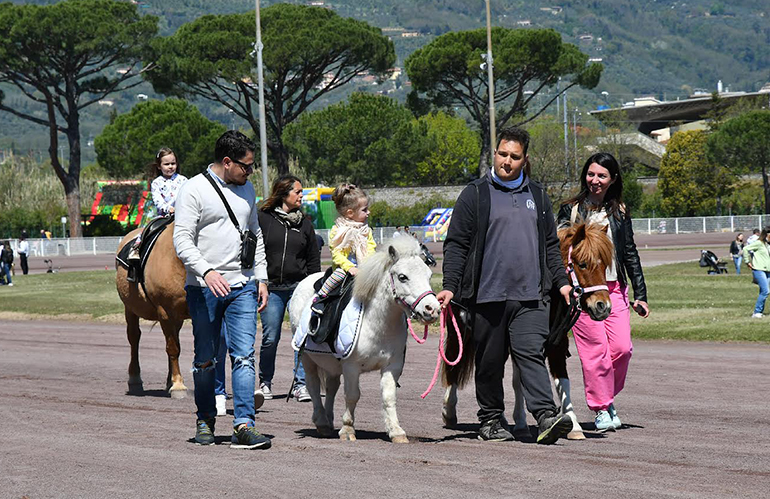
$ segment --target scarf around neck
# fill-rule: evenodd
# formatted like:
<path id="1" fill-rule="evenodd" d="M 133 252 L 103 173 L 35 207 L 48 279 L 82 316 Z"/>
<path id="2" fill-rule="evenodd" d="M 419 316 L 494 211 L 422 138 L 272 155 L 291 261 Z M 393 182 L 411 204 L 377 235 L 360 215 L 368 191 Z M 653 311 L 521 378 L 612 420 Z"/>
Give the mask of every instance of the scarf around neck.
<path id="1" fill-rule="evenodd" d="M 275 208 L 274 211 L 281 219 L 286 221 L 291 226 L 298 226 L 302 223 L 304 216 L 303 212 L 299 209 L 293 210 L 288 213 L 280 208 Z"/>
<path id="2" fill-rule="evenodd" d="M 492 180 L 496 183 L 508 189 L 515 189 L 519 187 L 523 183 L 524 177 L 524 169 L 521 170 L 519 177 L 513 180 L 508 181 L 504 181 L 498 177 L 493 167 L 491 171 Z"/>
<path id="3" fill-rule="evenodd" d="M 354 252 L 356 256 L 356 260 L 359 265 L 368 254 L 368 240 L 371 230 L 367 223 L 361 222 L 356 222 L 342 217 L 338 217 L 335 222 L 336 232 L 334 237 L 329 243 L 330 248 L 347 249 Z"/>

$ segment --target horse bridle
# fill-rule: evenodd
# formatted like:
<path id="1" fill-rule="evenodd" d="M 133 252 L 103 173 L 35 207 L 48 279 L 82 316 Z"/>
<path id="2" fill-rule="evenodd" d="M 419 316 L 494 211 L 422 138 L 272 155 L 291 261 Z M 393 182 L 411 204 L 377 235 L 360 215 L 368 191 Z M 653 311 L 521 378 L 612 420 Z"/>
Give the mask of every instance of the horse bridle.
<path id="1" fill-rule="evenodd" d="M 428 296 L 435 296 L 435 293 L 431 290 L 426 291 L 419 295 L 414 301 L 411 305 L 405 300 L 397 294 L 393 274 L 391 271 L 390 274 L 391 290 L 395 301 L 400 305 L 409 311 L 409 318 L 415 318 L 416 314 L 416 309 L 419 304 L 422 300 Z"/>
<path id="2" fill-rule="evenodd" d="M 605 284 L 597 285 L 583 288 L 578 281 L 571 255 L 574 247 L 570 244 L 568 251 L 567 267 L 566 271 L 572 282 L 573 292 L 575 298 L 579 299 L 583 294 L 601 290 L 609 291 L 608 286 Z M 579 302 L 577 307 L 580 308 Z"/>
<path id="3" fill-rule="evenodd" d="M 572 283 L 573 290 L 570 294 L 570 301 L 567 313 L 558 324 L 552 327 L 552 332 L 565 333 L 575 325 L 582 311 L 580 300 L 583 294 L 601 290 L 609 291 L 607 284 L 601 285 L 597 285 L 584 288 L 579 283 L 574 267 L 574 263 L 571 257 L 573 247 L 571 244 L 568 250 L 567 266 L 566 271 Z"/>

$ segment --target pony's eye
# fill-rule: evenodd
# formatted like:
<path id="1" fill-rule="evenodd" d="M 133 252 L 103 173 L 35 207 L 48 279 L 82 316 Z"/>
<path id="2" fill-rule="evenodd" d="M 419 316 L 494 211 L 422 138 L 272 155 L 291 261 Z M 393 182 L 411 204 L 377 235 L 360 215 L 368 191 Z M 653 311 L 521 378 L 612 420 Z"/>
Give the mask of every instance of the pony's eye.
<path id="1" fill-rule="evenodd" d="M 587 264 L 583 263 L 578 263 L 578 266 L 579 268 L 584 270 L 587 269 Z"/>
<path id="2" fill-rule="evenodd" d="M 404 274 L 399 274 L 398 277 L 399 281 L 403 283 L 404 282 L 406 282 L 410 279 Z"/>

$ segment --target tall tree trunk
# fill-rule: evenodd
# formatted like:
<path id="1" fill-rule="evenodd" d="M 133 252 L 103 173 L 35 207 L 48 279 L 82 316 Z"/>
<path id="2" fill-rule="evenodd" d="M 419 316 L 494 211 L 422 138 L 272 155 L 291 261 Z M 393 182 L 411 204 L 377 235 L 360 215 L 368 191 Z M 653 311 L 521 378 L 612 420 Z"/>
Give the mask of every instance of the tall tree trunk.
<path id="1" fill-rule="evenodd" d="M 489 134 L 489 127 L 487 125 L 482 127 L 481 134 L 481 141 L 482 139 L 478 171 L 480 178 L 486 176 L 489 172 L 491 167 L 490 160 L 491 156 Z"/>
<path id="2" fill-rule="evenodd" d="M 770 214 L 770 182 L 768 178 L 767 165 L 763 164 L 762 169 L 763 187 L 764 193 L 765 209 L 764 214 Z"/>
<path id="3" fill-rule="evenodd" d="M 79 112 L 77 108 L 77 101 L 71 96 L 68 100 L 69 114 L 67 134 L 69 149 L 68 181 L 64 185 L 67 204 L 70 230 L 70 236 L 77 238 L 83 237 L 83 233 L 81 221 L 80 190 L 81 150 L 79 118 Z"/>
<path id="4" fill-rule="evenodd" d="M 280 136 L 276 141 L 274 152 L 278 174 L 280 175 L 289 174 L 289 153 L 288 149 L 284 144 Z"/>

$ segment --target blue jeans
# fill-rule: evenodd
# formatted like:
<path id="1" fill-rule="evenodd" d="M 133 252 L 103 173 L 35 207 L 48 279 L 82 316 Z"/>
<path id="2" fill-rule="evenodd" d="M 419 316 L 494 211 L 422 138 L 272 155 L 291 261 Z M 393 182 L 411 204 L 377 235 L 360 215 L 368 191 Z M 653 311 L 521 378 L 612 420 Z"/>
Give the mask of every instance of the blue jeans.
<path id="1" fill-rule="evenodd" d="M 232 365 L 232 382 L 234 414 L 233 426 L 245 423 L 253 425 L 255 412 L 253 395 L 255 386 L 254 349 L 257 321 L 257 293 L 255 281 L 251 281 L 242 288 L 232 289 L 226 297 L 216 297 L 208 288 L 186 285 L 187 301 L 193 327 L 194 344 L 193 377 L 195 385 L 195 399 L 198 419 L 208 419 L 216 417 L 215 394 L 215 367 L 221 340 L 222 323 L 226 323 L 228 339 L 227 343 Z"/>
<path id="2" fill-rule="evenodd" d="M 11 268 L 10 264 L 0 262 L 0 282 L 4 276 L 5 280 L 5 284 L 12 284 L 11 272 Z"/>
<path id="3" fill-rule="evenodd" d="M 285 312 L 294 290 L 270 291 L 267 307 L 260 314 L 263 329 L 259 360 L 259 375 L 260 383 L 271 384 L 274 375 L 277 350 L 281 335 L 281 328 Z M 294 356 L 296 372 L 295 381 L 295 388 L 305 386 L 305 372 L 301 362 L 297 365 L 299 353 L 295 351 Z"/>
<path id="4" fill-rule="evenodd" d="M 768 282 L 768 278 L 770 278 L 770 271 L 753 270 L 753 275 L 757 282 L 759 287 L 759 295 L 755 304 L 754 313 L 763 313 L 766 298 L 767 298 L 769 293 Z"/>
<path id="5" fill-rule="evenodd" d="M 736 275 L 740 275 L 741 271 L 741 267 L 742 261 L 743 260 L 742 256 L 733 256 L 734 263 L 736 272 Z"/>

